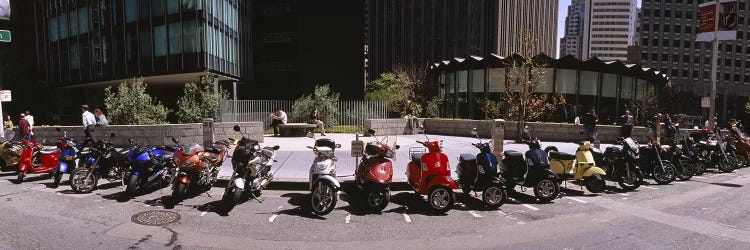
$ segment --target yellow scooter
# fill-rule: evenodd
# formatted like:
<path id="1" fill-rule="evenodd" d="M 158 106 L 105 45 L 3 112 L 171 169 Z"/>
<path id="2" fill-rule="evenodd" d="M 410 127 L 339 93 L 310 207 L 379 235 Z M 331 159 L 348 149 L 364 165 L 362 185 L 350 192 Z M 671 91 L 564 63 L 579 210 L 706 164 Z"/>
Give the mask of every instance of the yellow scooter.
<path id="1" fill-rule="evenodd" d="M 602 192 L 605 186 L 605 178 L 606 172 L 602 169 L 596 166 L 594 157 L 590 151 L 590 141 L 582 141 L 575 154 L 575 155 L 559 152 L 556 147 L 552 146 L 545 148 L 545 151 L 548 152 L 550 163 L 550 169 L 557 174 L 564 180 L 578 180 L 580 185 L 585 185 L 588 190 L 593 193 L 598 193 Z"/>

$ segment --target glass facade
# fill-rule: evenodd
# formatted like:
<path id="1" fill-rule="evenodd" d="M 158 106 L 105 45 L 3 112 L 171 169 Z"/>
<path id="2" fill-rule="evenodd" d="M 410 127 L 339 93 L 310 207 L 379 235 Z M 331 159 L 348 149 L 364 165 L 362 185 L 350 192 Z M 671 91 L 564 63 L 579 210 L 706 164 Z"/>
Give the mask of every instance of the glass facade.
<path id="1" fill-rule="evenodd" d="M 208 70 L 233 78 L 251 80 L 251 64 L 242 62 L 251 62 L 250 31 L 250 1 L 234 0 L 53 0 L 37 2 L 37 18 L 42 19 L 36 27 L 39 34 L 47 34 L 40 38 L 39 50 L 43 57 L 43 68 L 52 87 L 146 76 L 200 72 Z"/>

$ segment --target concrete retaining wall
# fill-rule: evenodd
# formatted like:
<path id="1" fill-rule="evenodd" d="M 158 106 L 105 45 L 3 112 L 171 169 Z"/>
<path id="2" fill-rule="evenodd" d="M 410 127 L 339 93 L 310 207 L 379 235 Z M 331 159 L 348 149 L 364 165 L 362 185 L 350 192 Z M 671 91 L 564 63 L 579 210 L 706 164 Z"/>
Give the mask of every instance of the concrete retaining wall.
<path id="1" fill-rule="evenodd" d="M 199 143 L 203 144 L 204 135 L 203 132 L 203 125 L 199 123 L 191 124 L 174 124 L 152 125 L 117 125 L 95 128 L 93 134 L 95 138 L 102 138 L 112 133 L 116 135 L 111 141 L 117 145 L 128 145 L 127 139 L 132 138 L 138 143 L 145 143 L 151 145 L 166 145 L 173 144 L 171 138 L 179 138 L 181 144 Z M 238 124 L 242 128 L 242 132 L 249 138 L 263 142 L 263 124 L 260 122 L 246 122 L 244 123 L 214 123 L 214 140 L 222 140 L 228 138 L 241 138 L 241 134 L 233 131 L 233 125 Z M 56 131 L 56 127 L 34 127 L 34 140 L 41 142 L 46 139 L 48 144 L 55 143 L 57 139 L 62 138 L 62 133 Z M 60 129 L 67 132 L 68 137 L 78 140 L 82 140 L 84 136 L 84 132 L 82 126 L 59 126 Z M 17 129 L 15 129 L 16 134 L 18 135 Z"/>

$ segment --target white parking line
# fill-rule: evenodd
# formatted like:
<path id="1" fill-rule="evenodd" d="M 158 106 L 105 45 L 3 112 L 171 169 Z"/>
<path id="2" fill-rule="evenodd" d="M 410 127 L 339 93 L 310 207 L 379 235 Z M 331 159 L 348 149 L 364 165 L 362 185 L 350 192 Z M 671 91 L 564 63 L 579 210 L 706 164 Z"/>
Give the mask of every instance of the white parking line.
<path id="1" fill-rule="evenodd" d="M 693 178 L 702 179 L 708 179 L 706 177 L 698 176 L 693 176 Z"/>
<path id="2" fill-rule="evenodd" d="M 345 223 L 348 224 L 350 223 L 351 216 L 352 215 L 347 213 L 346 217 L 345 218 Z"/>
<path id="3" fill-rule="evenodd" d="M 208 212 L 203 212 L 199 215 L 201 216 L 205 216 L 207 213 Z"/>
<path id="4" fill-rule="evenodd" d="M 403 215 L 405 222 L 410 223 L 412 222 L 411 218 L 405 213 L 401 214 Z"/>
<path id="5" fill-rule="evenodd" d="M 500 210 L 497 210 L 498 213 L 504 216 L 505 216 L 507 215 L 508 214 Z"/>
<path id="6" fill-rule="evenodd" d="M 573 200 L 580 203 L 589 203 L 585 201 L 574 197 L 564 197 L 572 200 Z"/>
<path id="7" fill-rule="evenodd" d="M 628 196 L 630 194 L 624 193 L 620 193 L 620 195 L 624 196 Z"/>
<path id="8" fill-rule="evenodd" d="M 269 223 L 273 223 L 275 219 L 279 216 L 279 212 L 282 208 L 284 206 L 279 206 L 278 208 L 269 219 Z"/>
<path id="9" fill-rule="evenodd" d="M 657 190 L 660 188 L 646 186 L 642 186 L 642 187 L 648 189 Z"/>
<path id="10" fill-rule="evenodd" d="M 469 211 L 467 212 L 476 218 L 480 218 L 483 217 L 483 216 L 479 214 L 475 211 Z"/>
<path id="11" fill-rule="evenodd" d="M 520 204 L 523 206 L 531 210 L 536 211 L 540 210 L 540 209 L 535 207 L 528 204 Z"/>

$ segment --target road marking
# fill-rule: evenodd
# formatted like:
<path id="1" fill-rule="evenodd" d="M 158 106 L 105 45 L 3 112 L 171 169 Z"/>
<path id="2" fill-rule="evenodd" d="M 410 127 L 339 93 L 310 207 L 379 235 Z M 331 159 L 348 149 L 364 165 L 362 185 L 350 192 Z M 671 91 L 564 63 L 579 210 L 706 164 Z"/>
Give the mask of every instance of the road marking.
<path id="1" fill-rule="evenodd" d="M 629 196 L 629 194 L 625 193 L 620 193 L 620 195 L 625 196 Z"/>
<path id="2" fill-rule="evenodd" d="M 407 223 L 411 223 L 412 221 L 409 216 L 410 215 L 405 214 L 407 213 L 402 213 L 402 214 L 404 218 Z"/>
<path id="3" fill-rule="evenodd" d="M 279 216 L 279 212 L 282 208 L 284 206 L 279 206 L 277 209 L 269 219 L 269 223 L 273 223 L 275 219 Z"/>
<path id="4" fill-rule="evenodd" d="M 345 223 L 348 224 L 350 223 L 351 216 L 352 215 L 347 213 L 346 217 L 345 218 Z"/>
<path id="5" fill-rule="evenodd" d="M 479 218 L 484 217 L 475 211 L 468 211 L 469 213 L 470 214 L 476 218 Z"/>
<path id="6" fill-rule="evenodd" d="M 208 212 L 203 212 L 199 215 L 201 216 L 205 216 L 207 213 Z"/>
<path id="7" fill-rule="evenodd" d="M 498 213 L 504 216 L 505 216 L 507 215 L 508 214 L 500 210 L 497 210 Z"/>
<path id="8" fill-rule="evenodd" d="M 643 188 L 655 190 L 659 190 L 659 188 L 646 186 L 642 186 Z"/>
<path id="9" fill-rule="evenodd" d="M 708 179 L 706 177 L 700 176 L 693 176 L 693 178 L 702 179 Z"/>
<path id="10" fill-rule="evenodd" d="M 683 184 L 686 182 L 684 181 L 675 181 L 673 183 L 679 184 Z"/>
<path id="11" fill-rule="evenodd" d="M 574 197 L 564 197 L 572 200 L 573 200 L 580 203 L 589 203 L 585 201 Z"/>
<path id="12" fill-rule="evenodd" d="M 627 197 L 624 197 L 621 199 L 626 200 L 627 200 Z"/>
<path id="13" fill-rule="evenodd" d="M 540 209 L 530 205 L 526 204 L 520 204 L 523 206 L 531 210 L 536 211 L 540 210 Z"/>

